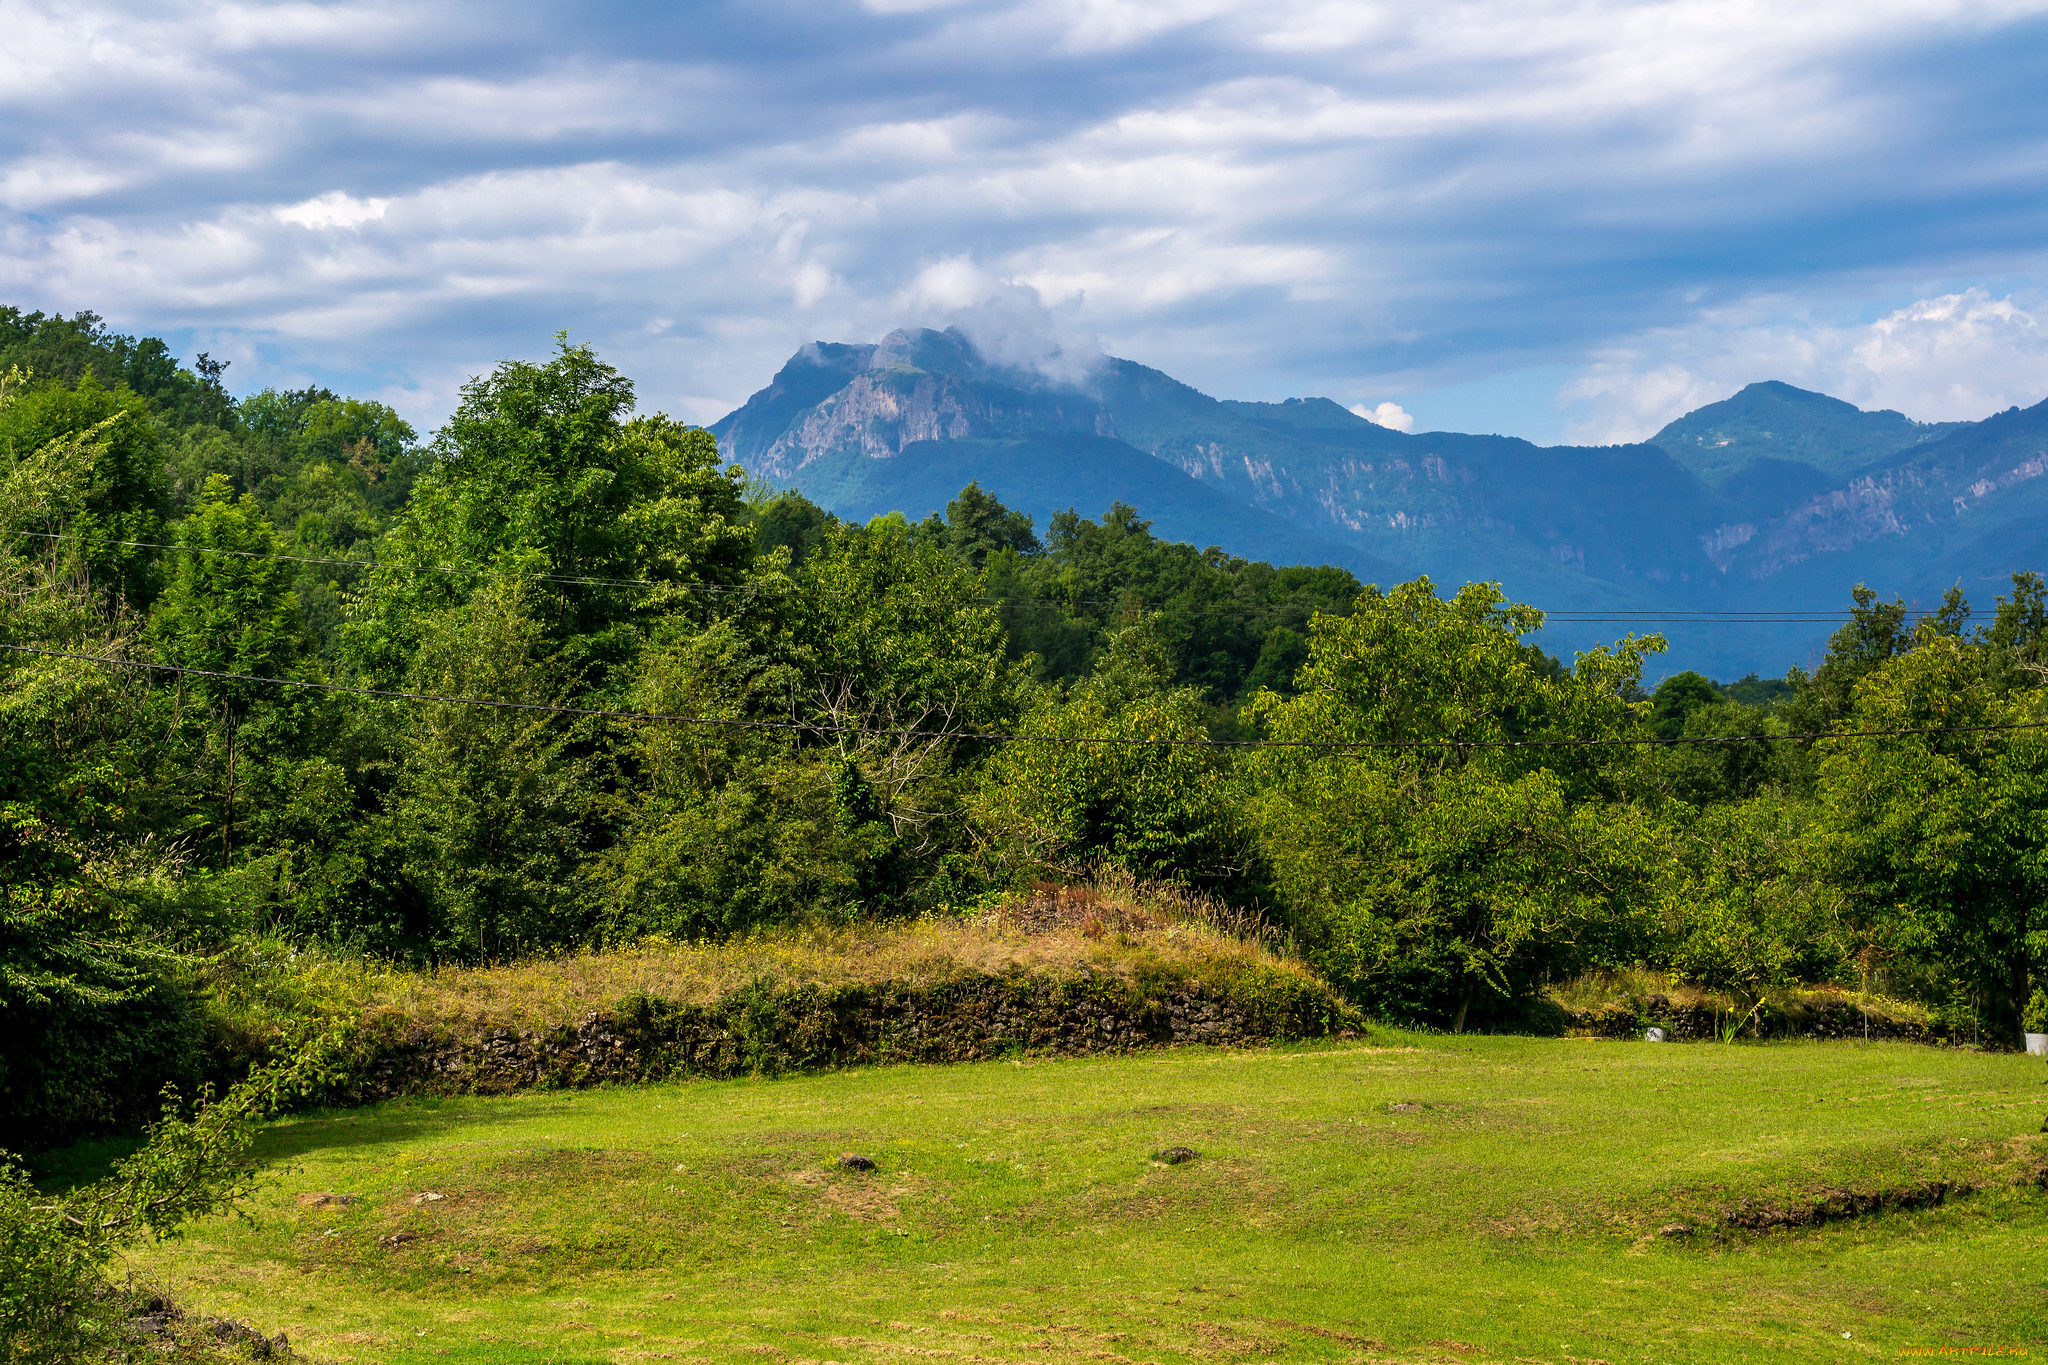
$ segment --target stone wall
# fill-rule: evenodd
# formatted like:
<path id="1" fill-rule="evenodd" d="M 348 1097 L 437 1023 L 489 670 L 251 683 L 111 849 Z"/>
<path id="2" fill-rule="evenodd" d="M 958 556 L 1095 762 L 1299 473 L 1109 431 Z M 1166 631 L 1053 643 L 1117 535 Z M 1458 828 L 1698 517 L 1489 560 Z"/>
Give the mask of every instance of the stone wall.
<path id="1" fill-rule="evenodd" d="M 1355 1033 L 1364 1027 L 1358 1014 L 1319 984 L 1280 971 L 1244 974 L 1222 983 L 1191 977 L 1145 985 L 1085 969 L 1071 976 L 971 975 L 932 984 L 755 985 L 708 1005 L 681 1004 L 640 995 L 558 1027 L 460 1029 L 390 1017 L 369 1021 L 358 1040 L 358 1055 L 335 1100 L 361 1102 L 405 1094 L 484 1094 L 653 1080 L 679 1075 L 718 1077 L 885 1063 L 973 1061 L 1006 1055 L 1071 1056 L 1186 1043 L 1234 1045 Z"/>

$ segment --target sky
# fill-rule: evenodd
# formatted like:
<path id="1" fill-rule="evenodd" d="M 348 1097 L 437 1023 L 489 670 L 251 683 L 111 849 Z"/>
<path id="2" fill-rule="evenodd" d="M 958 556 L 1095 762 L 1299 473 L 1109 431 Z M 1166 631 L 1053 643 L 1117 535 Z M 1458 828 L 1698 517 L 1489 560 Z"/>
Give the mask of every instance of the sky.
<path id="1" fill-rule="evenodd" d="M 389 402 L 427 430 L 453 410 L 461 383 L 507 357 L 539 357 L 564 330 L 636 379 L 643 407 L 705 422 L 738 405 L 806 341 L 872 341 L 899 325 L 962 325 L 987 348 L 1052 363 L 1101 350 L 1150 364 L 1222 398 L 1326 395 L 1390 425 L 1589 442 L 1636 440 L 1690 409 L 1771 377 L 1925 420 L 1977 418 L 2048 391 L 2048 0 L 1456 1 L 1392 4 L 1294 0 L 761 0 L 633 6 L 481 3 L 0 3 L 0 303 L 102 314 L 112 326 L 232 360 L 231 390 L 316 383 Z"/>

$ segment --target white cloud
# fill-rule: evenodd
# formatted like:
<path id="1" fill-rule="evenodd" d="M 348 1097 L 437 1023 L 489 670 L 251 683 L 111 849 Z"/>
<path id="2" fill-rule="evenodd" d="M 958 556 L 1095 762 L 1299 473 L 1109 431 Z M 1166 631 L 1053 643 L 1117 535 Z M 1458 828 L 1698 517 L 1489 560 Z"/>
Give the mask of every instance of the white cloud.
<path id="1" fill-rule="evenodd" d="M 1392 401 L 1383 401 L 1375 406 L 1369 407 L 1363 403 L 1353 405 L 1349 410 L 1368 421 L 1387 428 L 1405 433 L 1412 433 L 1417 422 L 1414 416 Z"/>
<path id="2" fill-rule="evenodd" d="M 820 35 L 812 47 L 715 6 L 571 19 L 456 0 L 244 3 L 1 0 L 0 284 L 27 306 L 98 309 L 125 330 L 198 329 L 262 339 L 239 378 L 326 366 L 413 394 L 448 393 L 464 367 L 568 325 L 637 375 L 650 402 L 736 403 L 807 339 L 870 339 L 904 322 L 957 323 L 1015 362 L 1059 372 L 1110 346 L 1219 393 L 1260 398 L 1320 390 L 1414 393 L 1495 371 L 1586 361 L 1572 396 L 1585 434 L 1640 434 L 1676 405 L 1774 374 L 1843 393 L 1852 381 L 1919 416 L 2021 400 L 2040 346 L 2023 286 L 1900 311 L 1887 330 L 1811 321 L 1824 302 L 1896 294 L 1898 280 L 2048 279 L 2023 225 L 2048 210 L 2039 163 L 2038 17 L 2048 0 L 1662 0 L 1451 0 L 1424 6 L 1349 0 L 885 0 L 789 8 Z M 1761 297 L 1757 306 L 1696 314 L 1690 290 L 1709 301 Z"/>
<path id="3" fill-rule="evenodd" d="M 1859 389 L 1883 406 L 1894 407 L 1927 421 L 1978 417 L 2012 404 L 2029 405 L 2048 395 L 2048 330 L 2009 298 L 1993 299 L 1981 288 L 1921 300 L 1878 321 L 1854 347 L 1854 362 L 1870 376 Z"/>
<path id="4" fill-rule="evenodd" d="M 354 228 L 383 217 L 391 202 L 389 198 L 357 199 L 341 191 L 333 191 L 294 205 L 273 210 L 274 215 L 279 221 L 317 230 L 333 228 Z"/>
<path id="5" fill-rule="evenodd" d="M 1705 316 L 1691 326 L 1650 332 L 1599 357 L 1567 385 L 1562 399 L 1583 409 L 1568 426 L 1569 439 L 1601 443 L 1643 439 L 1682 413 L 1728 396 L 1754 379 L 1777 379 L 1839 397 L 1868 409 L 1891 408 L 1920 421 L 1975 420 L 2012 405 L 2029 406 L 2048 396 L 2048 328 L 2010 297 L 1995 298 L 1979 287 L 1916 301 L 1863 326 L 1768 316 L 1769 300 L 1737 312 Z"/>
<path id="6" fill-rule="evenodd" d="M 958 327 L 993 364 L 1034 371 L 1060 383 L 1080 383 L 1099 366 L 1103 357 L 1095 337 L 1076 321 L 1078 298 L 1058 307 L 1049 307 L 1037 289 L 1024 282 L 999 278 L 965 257 L 947 257 L 926 267 L 896 301 L 896 311 L 905 322 L 943 328 Z"/>

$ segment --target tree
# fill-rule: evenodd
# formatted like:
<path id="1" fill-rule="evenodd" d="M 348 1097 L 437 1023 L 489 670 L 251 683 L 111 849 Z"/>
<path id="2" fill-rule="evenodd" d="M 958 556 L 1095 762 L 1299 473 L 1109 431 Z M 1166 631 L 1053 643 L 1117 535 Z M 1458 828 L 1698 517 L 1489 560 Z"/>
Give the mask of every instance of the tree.
<path id="1" fill-rule="evenodd" d="M 1683 733 L 1688 718 L 1700 709 L 1722 703 L 1725 699 L 1722 691 L 1703 675 L 1693 671 L 1683 671 L 1666 678 L 1653 693 L 1650 720 L 1652 730 L 1660 738 L 1673 738 Z"/>
<path id="2" fill-rule="evenodd" d="M 1668 860 L 1660 889 L 1666 961 L 1686 979 L 1733 994 L 1754 1016 L 1770 989 L 1831 978 L 1845 966 L 1852 946 L 1845 938 L 1839 895 L 1819 878 L 1804 850 L 1814 817 L 1810 804 L 1774 792 L 1756 799 L 1718 803 L 1670 831 Z"/>
<path id="3" fill-rule="evenodd" d="M 1989 682 L 2003 692 L 2030 690 L 2048 684 L 2048 583 L 2036 572 L 2018 572 L 2012 575 L 2012 597 L 1998 597 L 1994 618 L 1981 632 L 1979 641 L 1989 652 Z"/>
<path id="4" fill-rule="evenodd" d="M 861 526 L 831 525 L 793 574 L 783 577 L 772 555 L 752 590 L 701 631 L 664 634 L 642 657 L 634 700 L 639 708 L 731 723 L 641 727 L 622 759 L 623 789 L 605 807 L 622 832 L 589 867 L 611 936 L 634 932 L 729 933 L 767 922 L 885 913 L 948 900 L 967 837 L 961 805 L 987 747 L 971 734 L 1010 728 L 1018 709 L 1020 671 L 1005 659 L 1000 622 L 982 599 L 976 576 L 899 516 Z"/>
<path id="5" fill-rule="evenodd" d="M 104 1274 L 107 1263 L 125 1247 L 174 1236 L 191 1221 L 235 1210 L 258 1185 L 260 1166 L 251 1154 L 257 1123 L 321 1086 L 334 1048 L 333 1039 L 317 1035 L 256 1070 L 217 1101 L 206 1091 L 188 1118 L 174 1090 L 165 1091 L 160 1114 L 138 1149 L 116 1162 L 111 1175 L 60 1195 L 43 1194 L 5 1153 L 0 1153 L 0 1361 L 25 1365 L 64 1365 L 106 1358 L 121 1345 L 121 1302 Z"/>
<path id="6" fill-rule="evenodd" d="M 1872 736 L 1825 743 L 1817 792 L 1819 816 L 1810 846 L 1820 872 L 1842 896 L 1851 926 L 1881 956 L 1918 958 L 1938 968 L 1976 1007 L 1993 1037 L 2016 1044 L 2035 973 L 2048 957 L 2048 928 L 2037 911 L 2048 892 L 2048 740 L 2038 728 Z M 1921 627 L 1910 650 L 1873 666 L 1857 684 L 1845 727 L 1859 731 L 2003 725 L 2042 717 L 2042 692 L 2000 696 L 1988 677 L 1994 661 L 1986 649 L 1930 623 Z"/>
<path id="7" fill-rule="evenodd" d="M 17 371 L 0 388 L 12 390 L 0 407 L 0 459 L 16 477 L 30 478 L 35 465 L 67 449 L 78 456 L 59 483 L 45 488 L 34 516 L 19 508 L 4 530 L 70 538 L 64 543 L 48 541 L 36 548 L 47 558 L 79 564 L 105 603 L 123 599 L 129 608 L 146 608 L 155 590 L 154 551 L 139 542 L 160 541 L 166 504 L 159 431 L 144 400 L 124 387 L 106 388 L 89 369 L 73 388 L 55 381 L 36 383 Z"/>
<path id="8" fill-rule="evenodd" d="M 1029 516 L 1007 508 L 997 499 L 983 491 L 978 483 L 971 483 L 947 506 L 945 519 L 934 530 L 949 554 L 978 571 L 984 568 L 990 555 L 1001 551 L 1024 557 L 1039 554 L 1041 547 Z"/>
<path id="9" fill-rule="evenodd" d="M 1174 682 L 1198 688 L 1210 708 L 1210 728 L 1227 733 L 1235 726 L 1237 702 L 1263 684 L 1284 690 L 1294 659 L 1288 642 L 1300 640 L 1315 613 L 1343 614 L 1361 589 L 1349 571 L 1328 566 L 1274 568 L 1210 550 L 1158 540 L 1132 507 L 1115 503 L 1097 523 L 1066 511 L 1052 517 L 1041 549 L 1028 536 L 1029 522 L 978 489 L 968 489 L 951 505 L 943 527 L 933 518 L 931 535 L 965 561 L 983 568 L 985 591 L 999 601 L 1013 659 L 1029 659 L 1036 677 L 1070 682 L 1085 674 L 1112 634 L 1147 613 L 1157 613 L 1156 631 L 1171 657 Z"/>
<path id="10" fill-rule="evenodd" d="M 1831 637 L 1828 654 L 1810 678 L 1796 667 L 1787 674 L 1795 692 L 1783 708 L 1790 728 L 1801 733 L 1835 728 L 1851 708 L 1856 684 L 1874 669 L 1911 647 L 1913 635 L 1904 601 L 1880 602 L 1875 591 L 1859 583 L 1852 591 L 1851 619 Z"/>
<path id="11" fill-rule="evenodd" d="M 660 415 L 628 420 L 634 401 L 631 383 L 589 349 L 563 342 L 547 364 L 509 361 L 465 386 L 460 409 L 434 440 L 432 468 L 416 484 L 411 501 L 386 538 L 345 633 L 348 656 L 372 678 L 400 677 L 423 620 L 500 580 L 524 580 L 540 590 L 528 606 L 565 662 L 591 688 L 602 690 L 662 618 L 679 614 L 699 618 L 744 578 L 754 550 L 739 474 L 722 468 L 715 437 Z"/>
<path id="12" fill-rule="evenodd" d="M 408 709 L 397 784 L 387 822 L 405 853 L 409 881 L 426 891 L 433 917 L 416 948 L 472 960 L 503 960 L 583 940 L 594 918 L 579 903 L 573 878 L 596 833 L 586 819 L 596 795 L 589 733 L 560 715 L 451 702 Z M 517 582 L 492 584 L 471 600 L 421 622 L 421 640 L 405 680 L 407 689 L 442 696 L 546 705 L 566 700 L 569 679 L 546 639 L 546 626 L 526 609 L 534 590 Z"/>
<path id="13" fill-rule="evenodd" d="M 191 678 L 192 690 L 210 703 L 221 721 L 223 748 L 220 833 L 223 857 L 232 851 L 240 739 L 249 716 L 277 700 L 274 684 L 204 674 L 229 674 L 271 678 L 287 677 L 303 650 L 305 639 L 296 595 L 288 589 L 292 566 L 278 558 L 277 535 L 249 495 L 235 501 L 225 476 L 213 475 L 206 486 L 198 510 L 179 525 L 177 543 L 180 548 L 164 592 L 150 619 L 149 634 L 169 663 L 201 672 Z"/>
<path id="14" fill-rule="evenodd" d="M 1092 675 L 1068 687 L 1048 686 L 1020 722 L 1021 733 L 1054 741 L 1103 739 L 1107 743 L 1021 742 L 1003 746 L 989 764 L 978 803 L 978 818 L 995 858 L 1015 874 L 1049 868 L 1073 876 L 1098 859 L 1145 878 L 1243 890 L 1252 879 L 1253 841 L 1243 815 L 1242 792 L 1231 765 L 1208 745 L 1205 708 L 1195 689 L 1172 686 L 1172 664 L 1153 615 L 1113 634 Z"/>
<path id="15" fill-rule="evenodd" d="M 1295 697 L 1261 694 L 1246 710 L 1265 735 L 1293 746 L 1259 751 L 1253 759 L 1261 844 L 1284 908 L 1312 961 L 1361 1000 L 1397 1016 L 1464 1026 L 1476 1007 L 1494 1015 L 1512 1011 L 1546 978 L 1632 955 L 1641 936 L 1655 829 L 1644 813 L 1620 804 L 1621 772 L 1637 761 L 1626 748 L 1529 743 L 1612 739 L 1637 732 L 1641 661 L 1663 645 L 1656 637 L 1582 654 L 1571 673 L 1556 671 L 1519 637 L 1541 626 L 1542 613 L 1507 601 L 1496 586 L 1471 584 L 1447 601 L 1423 578 L 1382 595 L 1368 590 L 1349 617 L 1317 617 Z"/>

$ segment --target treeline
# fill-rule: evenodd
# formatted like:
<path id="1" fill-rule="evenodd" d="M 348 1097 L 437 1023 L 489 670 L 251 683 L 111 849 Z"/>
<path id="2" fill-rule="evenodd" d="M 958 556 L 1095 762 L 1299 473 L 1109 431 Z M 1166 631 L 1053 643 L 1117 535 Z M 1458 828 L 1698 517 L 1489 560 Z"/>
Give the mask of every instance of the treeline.
<path id="1" fill-rule="evenodd" d="M 2024 574 L 1979 630 L 1959 596 L 1920 626 L 1866 592 L 1815 674 L 1724 689 L 1684 673 L 1644 696 L 1641 670 L 1662 642 L 1632 638 L 1563 666 L 1524 641 L 1542 617 L 1484 585 L 1363 587 L 1340 569 L 1279 569 L 1155 540 L 1130 508 L 1038 527 L 971 486 L 938 517 L 850 525 L 724 465 L 708 432 L 635 410 L 631 383 L 582 346 L 473 380 L 450 422 L 424 443 L 389 408 L 313 389 L 228 400 L 216 366 L 162 375 L 157 344 L 108 335 L 96 321 L 0 313 L 0 454 L 0 1079 L 6 1147 L 49 1140 L 149 1113 L 158 1083 L 222 1070 L 219 1020 L 269 990 L 250 945 L 315 945 L 425 965 L 884 915 L 963 913 L 1021 883 L 1111 865 L 1200 887 L 1271 918 L 1315 967 L 1381 1016 L 1454 1028 L 1518 1026 L 1546 985 L 1590 969 L 1651 964 L 1754 997 L 1784 982 L 1833 981 L 1907 994 L 2011 1041 L 2041 996 L 2048 750 L 2039 718 L 2048 617 L 2041 580 Z"/>

